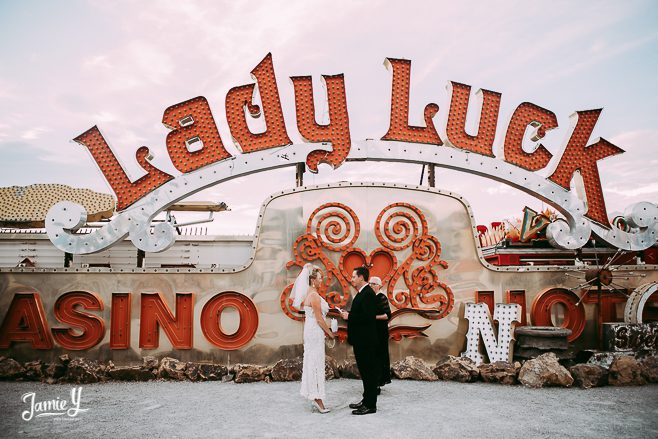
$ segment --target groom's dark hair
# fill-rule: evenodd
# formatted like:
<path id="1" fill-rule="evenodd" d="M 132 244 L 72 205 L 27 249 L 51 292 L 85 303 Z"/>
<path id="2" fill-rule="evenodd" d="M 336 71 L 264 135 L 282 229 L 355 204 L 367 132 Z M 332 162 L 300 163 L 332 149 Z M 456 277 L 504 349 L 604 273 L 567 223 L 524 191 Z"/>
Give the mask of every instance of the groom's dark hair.
<path id="1" fill-rule="evenodd" d="M 355 269 L 357 275 L 362 277 L 366 283 L 369 279 L 369 270 L 368 268 L 364 266 L 360 266 Z"/>

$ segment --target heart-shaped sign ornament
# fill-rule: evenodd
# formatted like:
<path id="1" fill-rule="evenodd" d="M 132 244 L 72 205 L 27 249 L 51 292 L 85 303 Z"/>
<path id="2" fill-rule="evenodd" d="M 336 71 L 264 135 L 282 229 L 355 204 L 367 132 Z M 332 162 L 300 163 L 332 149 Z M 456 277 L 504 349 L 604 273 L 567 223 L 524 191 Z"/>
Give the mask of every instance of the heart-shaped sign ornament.
<path id="1" fill-rule="evenodd" d="M 352 272 L 357 268 L 361 266 L 368 266 L 371 277 L 376 276 L 380 278 L 384 285 L 388 282 L 397 268 L 397 258 L 388 250 L 384 248 L 378 248 L 374 250 L 368 256 L 361 248 L 352 248 L 341 255 L 339 265 L 341 272 L 345 279 L 349 280 L 352 276 Z"/>

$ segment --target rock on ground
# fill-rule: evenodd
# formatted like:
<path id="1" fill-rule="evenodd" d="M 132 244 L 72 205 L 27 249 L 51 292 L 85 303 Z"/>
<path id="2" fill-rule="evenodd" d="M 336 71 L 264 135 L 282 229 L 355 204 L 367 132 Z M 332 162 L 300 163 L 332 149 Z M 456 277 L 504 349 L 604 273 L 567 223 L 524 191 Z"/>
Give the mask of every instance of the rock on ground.
<path id="1" fill-rule="evenodd" d="M 570 387 L 573 383 L 573 378 L 567 369 L 560 365 L 555 354 L 551 353 L 545 353 L 534 359 L 526 361 L 520 369 L 518 378 L 519 382 L 528 387 L 537 388 L 553 386 L 566 387 Z"/>
<path id="2" fill-rule="evenodd" d="M 5 357 L 0 357 L 0 379 L 5 380 L 13 380 L 17 378 L 22 377 L 25 372 L 25 368 L 19 363 L 13 359 Z"/>
<path id="3" fill-rule="evenodd" d="M 438 379 L 436 375 L 432 370 L 430 366 L 421 359 L 412 356 L 408 356 L 401 360 L 396 362 L 392 365 L 391 369 L 394 377 L 401 379 L 405 379 L 429 381 L 437 381 Z"/>
<path id="4" fill-rule="evenodd" d="M 439 379 L 451 381 L 466 382 L 473 382 L 477 380 L 480 372 L 476 364 L 470 358 L 449 356 L 448 359 L 441 363 L 437 363 L 437 364 L 433 371 Z"/>
<path id="5" fill-rule="evenodd" d="M 608 381 L 608 370 L 600 365 L 590 364 L 583 363 L 572 366 L 569 370 L 574 380 L 574 384 L 582 388 L 588 388 L 605 386 Z"/>
<path id="6" fill-rule="evenodd" d="M 518 383 L 518 375 L 521 365 L 519 362 L 512 363 L 500 361 L 498 362 L 481 364 L 479 367 L 480 376 L 484 382 L 493 383 L 498 383 L 508 385 L 514 385 Z"/>
<path id="7" fill-rule="evenodd" d="M 617 386 L 629 386 L 642 385 L 646 384 L 646 380 L 642 375 L 642 367 L 635 358 L 628 356 L 624 356 L 614 359 L 609 370 L 609 375 L 608 380 L 610 385 Z"/>
<path id="8" fill-rule="evenodd" d="M 303 364 L 302 356 L 290 359 L 284 359 L 280 360 L 272 367 L 271 374 L 273 381 L 297 381 L 301 379 Z"/>
<path id="9" fill-rule="evenodd" d="M 157 376 L 161 378 L 179 380 L 184 380 L 186 376 L 185 372 L 187 367 L 186 363 L 180 361 L 176 359 L 169 357 L 165 357 L 161 359 L 159 368 Z"/>
<path id="10" fill-rule="evenodd" d="M 234 369 L 235 377 L 234 381 L 237 383 L 246 383 L 262 381 L 270 381 L 270 368 L 268 367 L 250 364 L 236 364 L 233 369 Z"/>
<path id="11" fill-rule="evenodd" d="M 104 377 L 104 372 L 101 368 L 99 363 L 95 361 L 82 358 L 75 358 L 68 363 L 66 373 L 62 378 L 63 381 L 81 384 L 86 383 L 95 383 L 101 381 L 102 377 Z"/>

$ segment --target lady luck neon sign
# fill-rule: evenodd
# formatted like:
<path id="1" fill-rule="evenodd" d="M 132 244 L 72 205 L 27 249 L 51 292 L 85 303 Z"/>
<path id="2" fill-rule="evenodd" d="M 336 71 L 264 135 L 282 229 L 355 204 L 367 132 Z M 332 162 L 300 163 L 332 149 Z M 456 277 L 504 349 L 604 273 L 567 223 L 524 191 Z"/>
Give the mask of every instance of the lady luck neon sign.
<path id="1" fill-rule="evenodd" d="M 636 203 L 625 210 L 625 220 L 631 231 L 620 230 L 609 223 L 597 165 L 600 159 L 623 153 L 622 149 L 601 138 L 587 145 L 602 109 L 578 111 L 572 117 L 571 133 L 555 169 L 547 179 L 535 173 L 547 166 L 553 155 L 539 142 L 548 131 L 558 127 L 556 114 L 529 102 L 519 104 L 511 117 L 504 139 L 502 160 L 494 156 L 493 147 L 499 116 L 501 93 L 481 89 L 474 95 L 481 104 L 477 135 L 468 134 L 465 129 L 466 115 L 471 104 L 471 87 L 457 82 L 449 82 L 450 102 L 445 129 L 446 139 L 442 139 L 432 120 L 440 110 L 438 104 L 428 103 L 424 109 L 425 126 L 409 126 L 409 104 L 411 60 L 387 58 L 385 64 L 392 73 L 392 85 L 389 129 L 379 141 L 355 141 L 351 139 L 344 78 L 343 74 L 322 76 L 327 92 L 328 124 L 317 124 L 311 76 L 292 77 L 297 125 L 304 144 L 292 144 L 285 124 L 271 53 L 250 72 L 256 83 L 233 87 L 227 94 L 225 108 L 229 130 L 241 154 L 233 158 L 225 148 L 207 100 L 201 96 L 173 105 L 164 111 L 163 122 L 170 131 L 166 137 L 166 147 L 173 166 L 183 174 L 175 177 L 151 165 L 149 147 L 142 146 L 136 152 L 136 160 L 147 174 L 131 181 L 97 126 L 73 139 L 87 148 L 117 197 L 119 213 L 105 227 L 85 235 L 70 234 L 85 223 L 86 213 L 83 207 L 71 202 L 60 202 L 50 209 L 46 222 L 48 236 L 56 247 L 69 253 L 84 254 L 102 251 L 128 236 L 138 249 L 150 252 L 166 251 L 175 241 L 174 227 L 168 223 L 151 224 L 155 216 L 172 204 L 210 186 L 253 173 L 304 163 L 311 172 L 317 172 L 320 162 L 336 168 L 347 160 L 371 160 L 431 164 L 484 176 L 524 191 L 552 205 L 562 213 L 566 220 L 552 223 L 546 228 L 549 241 L 558 248 L 577 249 L 586 243 L 592 232 L 612 246 L 629 250 L 644 250 L 658 241 L 658 205 L 648 202 Z M 582 176 L 586 200 L 582 200 L 570 190 L 570 183 L 576 171 Z M 254 133 L 248 128 L 246 111 L 253 118 L 265 120 L 265 132 Z M 533 129 L 534 151 L 522 148 L 527 128 Z M 253 104 L 257 83 L 261 106 Z"/>

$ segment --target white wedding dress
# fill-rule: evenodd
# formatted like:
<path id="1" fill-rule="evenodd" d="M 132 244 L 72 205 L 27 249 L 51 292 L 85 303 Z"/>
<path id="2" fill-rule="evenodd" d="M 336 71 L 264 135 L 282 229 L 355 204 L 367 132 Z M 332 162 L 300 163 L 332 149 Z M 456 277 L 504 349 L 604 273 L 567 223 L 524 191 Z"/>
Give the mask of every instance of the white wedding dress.
<path id="1" fill-rule="evenodd" d="M 305 318 L 303 338 L 304 342 L 303 367 L 300 394 L 309 400 L 320 399 L 325 400 L 325 333 L 319 325 L 315 317 L 312 307 L 304 306 Z M 329 307 L 328 303 L 321 297 L 321 310 L 323 317 L 327 314 Z"/>

